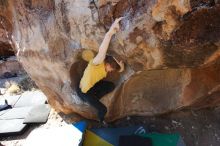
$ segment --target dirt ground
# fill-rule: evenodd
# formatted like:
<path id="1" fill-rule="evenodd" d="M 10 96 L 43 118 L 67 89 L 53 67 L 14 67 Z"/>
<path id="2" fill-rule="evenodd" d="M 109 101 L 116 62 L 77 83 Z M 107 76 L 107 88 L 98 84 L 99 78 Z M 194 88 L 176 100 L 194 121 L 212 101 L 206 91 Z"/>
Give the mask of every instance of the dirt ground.
<path id="1" fill-rule="evenodd" d="M 187 146 L 220 146 L 220 108 L 216 108 L 214 109 L 208 109 L 196 111 L 188 110 L 180 111 L 173 113 L 152 117 L 136 117 L 138 116 L 124 118 L 109 124 L 110 127 L 122 127 L 134 125 L 138 125 L 142 124 L 148 127 L 149 131 L 152 131 L 166 133 L 180 133 L 184 140 Z M 22 146 L 26 138 L 32 130 L 38 127 L 44 128 L 57 127 L 57 126 L 61 127 L 66 123 L 63 119 L 67 121 L 71 118 L 70 117 L 58 114 L 53 110 L 52 110 L 49 116 L 48 122 L 43 125 L 32 125 L 24 134 L 20 136 L 16 136 L 0 138 L 1 142 L 4 146 Z M 91 121 L 87 121 L 94 127 L 100 127 L 97 122 Z M 72 121 L 74 118 L 72 116 Z"/>
<path id="2" fill-rule="evenodd" d="M 126 118 L 122 120 L 119 120 L 114 123 L 115 126 L 125 126 L 143 124 L 148 126 L 150 131 L 153 131 L 165 133 L 180 133 L 183 138 L 185 143 L 186 143 L 186 146 L 220 146 L 220 108 L 215 108 L 217 109 L 208 109 L 196 111 L 186 110 L 188 111 L 180 111 L 175 113 L 154 117 L 136 117 Z"/>

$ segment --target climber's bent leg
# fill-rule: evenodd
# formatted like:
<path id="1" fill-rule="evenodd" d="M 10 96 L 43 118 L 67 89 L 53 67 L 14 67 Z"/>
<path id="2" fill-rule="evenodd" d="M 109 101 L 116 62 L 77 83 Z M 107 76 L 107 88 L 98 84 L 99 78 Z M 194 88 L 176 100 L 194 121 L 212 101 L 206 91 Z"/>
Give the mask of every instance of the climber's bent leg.
<path id="1" fill-rule="evenodd" d="M 87 93 L 91 95 L 93 95 L 97 98 L 99 99 L 103 97 L 105 95 L 109 93 L 115 89 L 115 86 L 113 82 L 101 80 L 102 81 L 97 82 Z"/>
<path id="2" fill-rule="evenodd" d="M 104 119 L 104 117 L 107 111 L 107 109 L 105 105 L 99 101 L 99 99 L 93 96 L 90 92 L 88 93 L 89 92 L 85 93 L 81 92 L 81 89 L 79 88 L 78 87 L 77 92 L 79 97 L 84 101 L 88 103 L 96 109 L 98 117 L 101 123 Z"/>

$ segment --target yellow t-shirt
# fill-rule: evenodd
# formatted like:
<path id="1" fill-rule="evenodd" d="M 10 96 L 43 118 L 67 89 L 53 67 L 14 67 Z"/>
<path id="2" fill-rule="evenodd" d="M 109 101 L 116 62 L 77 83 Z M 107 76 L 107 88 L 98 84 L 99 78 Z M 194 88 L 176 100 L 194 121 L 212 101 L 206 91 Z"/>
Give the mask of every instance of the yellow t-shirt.
<path id="1" fill-rule="evenodd" d="M 88 64 L 88 65 L 85 70 L 82 79 L 81 77 L 80 86 L 82 92 L 85 93 L 91 88 L 99 81 L 107 76 L 107 71 L 106 73 L 104 62 L 98 65 L 95 65 L 91 62 L 93 62 L 93 58 Z"/>

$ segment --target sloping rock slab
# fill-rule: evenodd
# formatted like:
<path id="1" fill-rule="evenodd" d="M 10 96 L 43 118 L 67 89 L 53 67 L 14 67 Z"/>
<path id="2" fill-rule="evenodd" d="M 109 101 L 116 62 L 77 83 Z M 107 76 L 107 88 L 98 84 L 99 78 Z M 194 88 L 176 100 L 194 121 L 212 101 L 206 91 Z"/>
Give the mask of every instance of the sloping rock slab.
<path id="1" fill-rule="evenodd" d="M 1 116 L 6 113 L 10 111 L 12 109 L 8 109 L 6 110 L 0 111 L 0 116 Z"/>
<path id="2" fill-rule="evenodd" d="M 82 138 L 82 132 L 78 129 L 72 125 L 66 125 L 62 127 L 57 127 L 49 129 L 40 129 L 42 128 L 36 129 L 30 133 L 26 140 L 24 144 L 24 146 L 78 146 Z"/>
<path id="3" fill-rule="evenodd" d="M 0 96 L 0 102 L 3 103 L 5 102 L 5 98 L 8 102 L 8 104 L 12 106 L 16 104 L 19 99 L 21 95 L 13 95 L 5 94 L 4 96 Z"/>
<path id="4" fill-rule="evenodd" d="M 14 107 L 18 108 L 16 107 L 32 106 L 44 104 L 46 101 L 46 97 L 42 92 L 38 91 L 33 91 L 35 92 L 31 91 L 33 92 L 27 92 L 23 93 L 18 101 L 14 106 Z"/>
<path id="5" fill-rule="evenodd" d="M 21 107 L 17 108 L 13 108 L 8 110 L 7 112 L 0 116 L 0 120 L 5 120 L 20 119 L 24 119 L 28 114 L 32 108 L 33 107 Z"/>
<path id="6" fill-rule="evenodd" d="M 46 123 L 48 118 L 48 116 L 50 112 L 50 106 L 47 104 L 42 104 L 44 105 L 39 105 L 32 108 L 31 109 L 27 116 L 25 118 L 23 123 Z"/>
<path id="7" fill-rule="evenodd" d="M 23 119 L 15 119 L 11 120 L 0 120 L 0 136 L 6 136 L 13 135 L 22 134 L 27 127 L 27 124 L 23 124 Z"/>

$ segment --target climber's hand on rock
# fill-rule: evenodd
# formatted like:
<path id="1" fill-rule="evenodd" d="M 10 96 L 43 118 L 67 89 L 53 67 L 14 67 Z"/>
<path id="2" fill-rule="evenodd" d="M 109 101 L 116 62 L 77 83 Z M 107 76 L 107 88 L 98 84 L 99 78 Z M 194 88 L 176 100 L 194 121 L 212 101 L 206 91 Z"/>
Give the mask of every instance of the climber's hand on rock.
<path id="1" fill-rule="evenodd" d="M 122 19 L 124 18 L 122 17 L 118 18 L 114 21 L 114 22 L 109 30 L 109 32 L 112 36 L 113 35 L 117 32 L 118 32 L 120 28 L 119 23 L 121 20 Z"/>
<path id="2" fill-rule="evenodd" d="M 119 72 L 123 72 L 124 70 L 124 62 L 122 60 L 119 62 L 120 68 Z"/>

